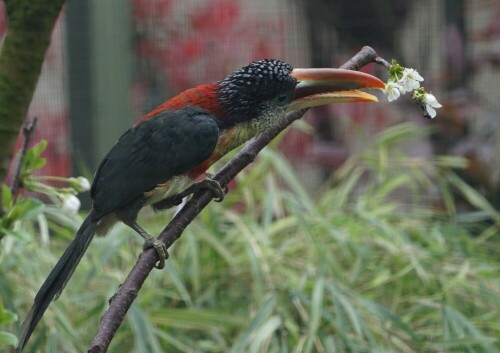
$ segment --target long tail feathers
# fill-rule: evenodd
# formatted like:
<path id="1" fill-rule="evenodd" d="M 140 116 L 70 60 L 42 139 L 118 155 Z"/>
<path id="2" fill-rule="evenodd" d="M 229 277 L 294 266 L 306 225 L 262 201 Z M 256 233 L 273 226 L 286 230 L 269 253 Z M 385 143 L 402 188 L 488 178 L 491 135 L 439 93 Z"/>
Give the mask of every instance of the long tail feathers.
<path id="1" fill-rule="evenodd" d="M 98 219 L 92 210 L 79 229 L 74 240 L 70 244 L 43 284 L 36 296 L 32 307 L 22 325 L 19 337 L 18 352 L 21 352 L 30 336 L 46 310 L 50 303 L 58 297 L 73 273 L 87 249 L 94 235 L 98 223 Z"/>

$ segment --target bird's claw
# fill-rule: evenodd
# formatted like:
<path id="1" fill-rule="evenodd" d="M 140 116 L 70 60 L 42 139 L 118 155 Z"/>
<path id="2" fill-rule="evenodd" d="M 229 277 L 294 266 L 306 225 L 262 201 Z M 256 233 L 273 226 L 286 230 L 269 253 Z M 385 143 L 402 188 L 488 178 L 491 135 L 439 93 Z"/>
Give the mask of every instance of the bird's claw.
<path id="1" fill-rule="evenodd" d="M 169 258 L 169 254 L 166 245 L 156 237 L 152 237 L 147 239 L 146 239 L 143 246 L 143 249 L 147 249 L 154 248 L 158 254 L 159 260 L 157 264 L 155 264 L 155 268 L 159 269 L 163 269 L 165 265 L 165 260 Z"/>
<path id="2" fill-rule="evenodd" d="M 199 184 L 200 187 L 205 188 L 211 190 L 214 195 L 214 200 L 217 202 L 222 202 L 224 198 L 227 191 L 227 186 L 223 188 L 221 186 L 219 182 L 213 179 L 203 179 Z"/>

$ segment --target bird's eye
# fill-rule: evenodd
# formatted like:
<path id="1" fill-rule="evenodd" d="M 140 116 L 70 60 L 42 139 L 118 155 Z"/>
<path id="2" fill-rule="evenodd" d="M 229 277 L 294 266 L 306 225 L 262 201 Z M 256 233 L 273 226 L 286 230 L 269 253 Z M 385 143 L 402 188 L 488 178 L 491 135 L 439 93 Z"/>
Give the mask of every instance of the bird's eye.
<path id="1" fill-rule="evenodd" d="M 278 102 L 283 103 L 288 99 L 288 95 L 282 94 L 284 95 L 279 95 L 277 98 Z"/>

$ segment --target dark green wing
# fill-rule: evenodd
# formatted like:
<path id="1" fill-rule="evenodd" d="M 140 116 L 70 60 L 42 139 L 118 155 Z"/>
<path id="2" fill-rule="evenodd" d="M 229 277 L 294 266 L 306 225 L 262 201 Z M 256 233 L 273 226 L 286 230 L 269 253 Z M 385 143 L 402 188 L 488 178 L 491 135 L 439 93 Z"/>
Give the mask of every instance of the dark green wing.
<path id="1" fill-rule="evenodd" d="M 208 158 L 214 150 L 218 139 L 219 130 L 216 120 L 211 115 L 199 108 L 188 107 L 177 111 L 167 111 L 145 121 L 124 133 L 102 161 L 96 173 L 91 190 L 91 196 L 94 201 L 94 209 L 100 216 L 117 210 L 142 197 L 144 193 L 175 176 L 185 173 Z"/>

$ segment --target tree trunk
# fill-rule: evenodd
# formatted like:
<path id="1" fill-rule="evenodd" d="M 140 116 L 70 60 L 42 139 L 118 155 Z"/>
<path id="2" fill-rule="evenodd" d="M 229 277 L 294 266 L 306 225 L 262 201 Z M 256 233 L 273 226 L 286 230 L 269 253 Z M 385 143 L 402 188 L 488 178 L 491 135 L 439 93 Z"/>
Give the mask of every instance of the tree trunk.
<path id="1" fill-rule="evenodd" d="M 46 50 L 50 43 L 52 28 L 66 0 L 5 0 L 4 2 L 9 22 L 3 45 L 0 51 L 0 181 L 5 179 L 9 163 L 12 157 L 12 150 L 20 129 L 27 113 L 43 63 Z"/>

